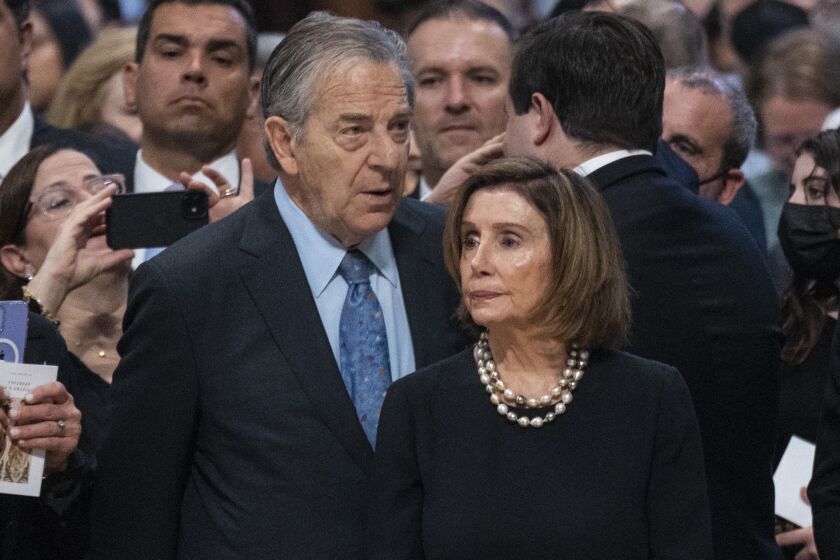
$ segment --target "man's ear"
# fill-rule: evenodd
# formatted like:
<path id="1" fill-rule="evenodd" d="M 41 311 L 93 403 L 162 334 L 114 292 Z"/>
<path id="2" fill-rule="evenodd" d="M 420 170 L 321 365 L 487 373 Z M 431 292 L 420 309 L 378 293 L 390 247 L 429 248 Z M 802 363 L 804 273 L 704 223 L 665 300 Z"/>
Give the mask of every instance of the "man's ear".
<path id="1" fill-rule="evenodd" d="M 256 77 L 250 78 L 249 91 L 249 102 L 246 114 L 246 118 L 253 119 L 260 115 L 261 110 L 260 103 L 260 79 Z"/>
<path id="2" fill-rule="evenodd" d="M 534 112 L 533 133 L 532 140 L 535 146 L 540 146 L 548 140 L 554 128 L 557 121 L 557 117 L 552 105 L 542 93 L 534 93 L 531 97 L 530 111 Z"/>
<path id="3" fill-rule="evenodd" d="M 718 202 L 724 205 L 729 205 L 733 200 L 742 187 L 745 181 L 745 177 L 740 168 L 732 168 L 727 171 L 723 178 L 723 187 L 718 197 Z"/>
<path id="4" fill-rule="evenodd" d="M 122 75 L 124 98 L 126 106 L 136 111 L 137 106 L 136 99 L 136 89 L 138 66 L 136 62 L 130 62 L 122 69 Z"/>
<path id="5" fill-rule="evenodd" d="M 24 251 L 19 245 L 13 244 L 8 244 L 0 247 L 0 262 L 6 270 L 21 278 L 26 278 L 28 274 L 34 273 L 34 270 Z"/>
<path id="6" fill-rule="evenodd" d="M 299 171 L 296 156 L 296 143 L 294 138 L 292 125 L 280 116 L 271 116 L 266 119 L 264 127 L 265 137 L 265 141 L 271 149 L 282 170 L 289 175 L 297 175 Z"/>

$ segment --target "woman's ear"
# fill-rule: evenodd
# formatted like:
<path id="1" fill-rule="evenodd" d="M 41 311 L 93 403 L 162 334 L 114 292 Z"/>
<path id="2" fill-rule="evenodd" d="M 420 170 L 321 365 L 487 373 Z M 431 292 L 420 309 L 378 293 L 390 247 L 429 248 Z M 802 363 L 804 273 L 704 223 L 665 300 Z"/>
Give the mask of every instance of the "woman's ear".
<path id="1" fill-rule="evenodd" d="M 30 274 L 34 274 L 35 270 L 31 263 L 28 259 L 23 248 L 15 244 L 8 244 L 0 247 L 0 262 L 5 269 L 16 276 L 23 278 L 27 278 Z"/>

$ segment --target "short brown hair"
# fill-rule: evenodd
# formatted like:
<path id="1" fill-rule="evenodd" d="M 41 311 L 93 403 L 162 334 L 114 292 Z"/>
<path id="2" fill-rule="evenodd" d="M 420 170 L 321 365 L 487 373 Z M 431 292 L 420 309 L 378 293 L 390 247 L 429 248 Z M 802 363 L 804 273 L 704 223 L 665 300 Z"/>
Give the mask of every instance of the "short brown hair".
<path id="1" fill-rule="evenodd" d="M 59 149 L 50 145 L 44 145 L 34 149 L 15 164 L 4 178 L 0 184 L 0 247 L 10 244 L 22 245 L 25 241 L 23 233 L 27 223 L 27 215 L 30 208 L 29 201 L 37 173 L 41 165 L 47 158 L 56 153 Z M 22 279 L 0 266 L 0 299 L 21 299 Z"/>
<path id="2" fill-rule="evenodd" d="M 545 219 L 551 248 L 552 276 L 546 298 L 535 312 L 536 320 L 544 323 L 550 335 L 560 340 L 576 342 L 584 348 L 618 344 L 626 340 L 631 314 L 628 288 L 618 238 L 609 212 L 601 196 L 585 178 L 570 170 L 557 170 L 549 164 L 530 158 L 502 158 L 483 166 L 461 186 L 450 209 L 444 235 L 444 258 L 450 274 L 460 289 L 459 264 L 462 252 L 461 230 L 465 209 L 472 195 L 480 189 L 508 189 L 526 199 Z M 458 315 L 470 324 L 469 315 L 462 301 Z"/>

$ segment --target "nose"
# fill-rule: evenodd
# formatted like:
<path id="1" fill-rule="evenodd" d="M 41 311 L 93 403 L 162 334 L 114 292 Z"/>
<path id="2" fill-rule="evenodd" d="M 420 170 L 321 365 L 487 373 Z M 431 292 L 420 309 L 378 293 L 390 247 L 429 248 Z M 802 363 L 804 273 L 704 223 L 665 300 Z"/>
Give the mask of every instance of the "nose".
<path id="1" fill-rule="evenodd" d="M 395 139 L 387 132 L 371 134 L 370 151 L 368 158 L 368 164 L 374 169 L 385 175 L 389 174 L 397 170 L 406 168 L 408 157 L 408 147 L 405 142 L 401 142 Z"/>
<path id="2" fill-rule="evenodd" d="M 473 276 L 486 276 L 491 274 L 492 264 L 492 256 L 490 253 L 490 248 L 489 243 L 485 242 L 483 243 L 479 241 L 478 246 L 474 248 L 469 260 L 470 268 Z"/>
<path id="3" fill-rule="evenodd" d="M 203 85 L 206 83 L 206 76 L 204 70 L 204 59 L 203 55 L 200 51 L 196 50 L 194 51 L 190 51 L 187 57 L 185 57 L 185 67 L 183 73 L 183 79 L 188 82 Z"/>
<path id="4" fill-rule="evenodd" d="M 448 86 L 446 91 L 445 108 L 447 112 L 454 114 L 460 114 L 469 109 L 469 97 L 464 80 L 458 76 L 454 76 L 448 82 Z"/>

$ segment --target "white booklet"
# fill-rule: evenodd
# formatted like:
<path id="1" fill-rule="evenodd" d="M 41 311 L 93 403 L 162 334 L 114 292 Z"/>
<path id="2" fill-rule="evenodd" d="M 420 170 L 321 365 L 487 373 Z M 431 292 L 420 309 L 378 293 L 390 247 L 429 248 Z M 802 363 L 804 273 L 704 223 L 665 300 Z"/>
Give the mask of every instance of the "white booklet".
<path id="1" fill-rule="evenodd" d="M 802 487 L 807 487 L 812 475 L 815 451 L 815 445 L 796 436 L 792 436 L 773 477 L 775 488 L 775 514 L 802 527 L 809 527 L 812 523 L 811 507 L 803 501 L 801 494 Z"/>
<path id="2" fill-rule="evenodd" d="M 45 450 L 30 451 L 22 449 L 13 443 L 7 432 L 6 437 L 0 440 L 0 493 L 30 496 L 39 496 L 40 494 L 44 464 Z M 9 407 L 18 404 L 34 387 L 57 380 L 57 366 L 13 363 L 0 361 L 0 382 L 6 397 L 2 408 L 8 413 Z"/>

